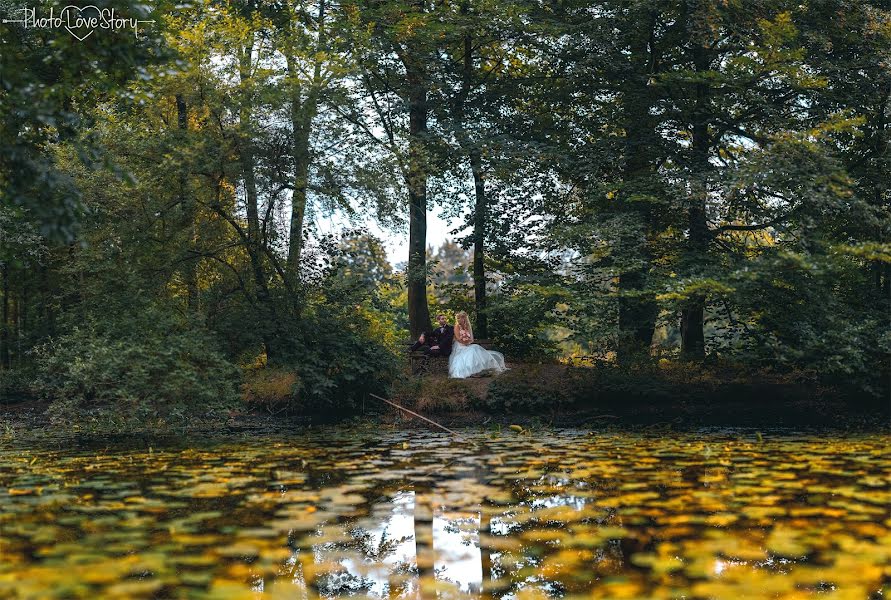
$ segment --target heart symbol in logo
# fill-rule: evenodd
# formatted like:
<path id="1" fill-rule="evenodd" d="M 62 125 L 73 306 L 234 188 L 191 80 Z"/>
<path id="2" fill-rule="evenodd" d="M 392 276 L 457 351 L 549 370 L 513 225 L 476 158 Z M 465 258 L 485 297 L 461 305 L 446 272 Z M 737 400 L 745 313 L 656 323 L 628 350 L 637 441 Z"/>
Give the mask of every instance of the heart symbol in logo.
<path id="1" fill-rule="evenodd" d="M 99 9 L 96 6 L 90 5 L 84 7 L 70 6 L 70 5 L 61 10 L 60 17 L 64 14 L 66 23 L 65 28 L 69 33 L 79 41 L 83 41 L 94 32 L 93 24 L 98 22 Z M 89 25 L 89 30 L 82 36 L 78 35 L 71 27 L 86 29 Z M 84 16 L 83 13 L 91 9 L 96 13 L 96 17 Z"/>

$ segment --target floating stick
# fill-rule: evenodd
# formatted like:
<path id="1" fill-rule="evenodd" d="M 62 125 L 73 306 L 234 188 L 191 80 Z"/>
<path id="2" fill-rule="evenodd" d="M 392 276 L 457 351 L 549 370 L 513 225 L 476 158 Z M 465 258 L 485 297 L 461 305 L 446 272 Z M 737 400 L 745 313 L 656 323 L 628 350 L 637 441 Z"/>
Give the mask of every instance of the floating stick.
<path id="1" fill-rule="evenodd" d="M 459 438 L 464 441 L 469 441 L 459 433 L 452 430 L 426 417 L 384 398 L 369 392 L 369 395 L 386 403 L 400 410 L 404 411 L 425 421 Z"/>

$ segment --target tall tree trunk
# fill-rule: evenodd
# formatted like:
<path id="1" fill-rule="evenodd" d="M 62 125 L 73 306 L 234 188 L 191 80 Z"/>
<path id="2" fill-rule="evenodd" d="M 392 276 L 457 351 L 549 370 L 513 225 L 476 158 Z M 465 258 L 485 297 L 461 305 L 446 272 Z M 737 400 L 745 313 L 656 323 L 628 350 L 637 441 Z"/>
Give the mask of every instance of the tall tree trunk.
<path id="1" fill-rule="evenodd" d="M 487 205 L 485 193 L 485 181 L 480 149 L 471 141 L 466 133 L 466 104 L 474 81 L 473 62 L 473 37 L 468 31 L 463 40 L 463 60 L 462 87 L 458 95 L 455 110 L 455 117 L 458 122 L 457 127 L 462 145 L 468 149 L 469 160 L 474 181 L 475 199 L 473 229 L 474 252 L 473 257 L 473 274 L 477 337 L 488 338 L 488 328 L 486 310 L 486 281 L 484 255 L 485 232 L 487 217 Z M 463 1 L 460 8 L 462 14 L 466 19 L 469 14 L 469 2 Z"/>
<path id="2" fill-rule="evenodd" d="M 645 194 L 650 193 L 651 180 L 655 173 L 652 150 L 655 146 L 655 132 L 651 114 L 652 93 L 648 85 L 651 69 L 650 41 L 655 23 L 655 15 L 652 9 L 644 8 L 639 20 L 640 24 L 630 40 L 630 63 L 633 71 L 626 80 L 623 92 L 622 110 L 625 133 L 624 196 L 621 209 L 637 227 L 620 241 L 633 266 L 624 269 L 619 276 L 619 304 L 618 317 L 619 335 L 618 360 L 623 363 L 637 356 L 648 356 L 659 310 L 653 295 L 646 291 L 649 270 L 652 258 L 648 246 L 651 224 L 650 210 L 640 202 L 629 202 L 628 197 L 638 193 Z"/>
<path id="3" fill-rule="evenodd" d="M 409 108 L 409 158 L 407 178 L 409 201 L 409 235 L 408 284 L 408 306 L 410 331 L 413 338 L 430 329 L 430 317 L 426 291 L 427 274 L 426 261 L 427 197 L 426 190 L 427 176 L 426 142 L 428 109 L 426 84 L 420 65 L 415 63 L 416 57 L 405 56 L 403 60 L 406 68 L 406 76 L 409 88 L 408 92 Z"/>
<path id="4" fill-rule="evenodd" d="M 11 301 L 11 321 L 13 325 L 11 339 L 14 340 L 15 350 L 12 354 L 14 359 L 10 364 L 16 364 L 20 366 L 22 362 L 22 340 L 21 317 L 21 298 L 20 300 L 21 289 L 19 293 L 14 296 Z"/>
<path id="5" fill-rule="evenodd" d="M 306 111 L 307 107 L 303 105 L 299 90 L 294 90 L 291 104 L 292 144 L 292 150 L 294 157 L 294 172 L 293 176 L 292 205 L 289 234 L 289 248 L 287 262 L 287 271 L 292 280 L 297 280 L 299 276 L 300 264 L 303 246 L 303 235 L 307 195 L 307 182 L 310 162 L 309 155 L 309 138 L 311 117 L 307 118 Z M 296 70 L 295 59 L 289 55 L 287 61 L 289 74 L 296 78 Z"/>
<path id="6" fill-rule="evenodd" d="M 246 249 L 249 256 L 254 282 L 257 288 L 256 293 L 258 304 L 261 308 L 260 322 L 260 332 L 264 345 L 268 362 L 273 362 L 275 355 L 274 332 L 277 320 L 269 289 L 263 254 L 263 246 L 262 231 L 259 216 L 259 200 L 255 170 L 255 158 L 253 148 L 252 113 L 252 104 L 249 91 L 245 91 L 245 96 L 242 100 L 239 117 L 242 132 L 239 141 L 239 149 L 242 174 L 244 182 L 247 220 L 247 232 Z M 239 57 L 239 74 L 242 85 L 247 89 L 251 78 L 252 51 L 253 45 L 252 41 L 245 47 L 240 48 Z"/>
<path id="7" fill-rule="evenodd" d="M 197 256 L 193 254 L 196 244 L 197 229 L 195 221 L 197 214 L 197 205 L 188 190 L 188 174 L 184 165 L 180 167 L 179 178 L 179 198 L 183 224 L 188 237 L 186 258 L 183 275 L 186 281 L 187 299 L 187 306 L 190 311 L 196 311 L 198 306 Z M 184 140 L 188 129 L 188 107 L 182 94 L 176 94 L 175 99 L 177 110 L 177 118 L 178 128 Z"/>
<path id="8" fill-rule="evenodd" d="M 484 258 L 484 247 L 487 205 L 485 193 L 484 176 L 480 154 L 478 150 L 471 150 L 470 155 L 470 161 L 474 179 L 475 189 L 475 200 L 473 238 L 474 242 L 473 267 L 473 273 L 476 319 L 477 337 L 484 339 L 488 337 L 488 328 L 486 310 L 486 278 Z"/>
<path id="9" fill-rule="evenodd" d="M 26 336 L 30 331 L 29 309 L 31 296 L 31 288 L 33 284 L 33 280 L 29 274 L 24 277 L 20 292 L 18 296 L 16 305 L 18 321 L 17 332 L 18 357 L 19 362 L 23 361 L 24 355 L 22 345 Z"/>
<path id="10" fill-rule="evenodd" d="M 433 527 L 434 513 L 432 494 L 428 491 L 421 491 L 415 490 L 414 529 L 416 560 L 419 578 L 419 589 L 423 598 L 428 596 L 430 582 L 435 576 L 434 568 L 435 558 L 433 545 L 434 541 Z"/>
<path id="11" fill-rule="evenodd" d="M 10 369 L 9 330 L 9 309 L 10 305 L 9 266 L 5 261 L 0 268 L 0 292 L 2 292 L 2 311 L 0 311 L 0 367 L 6 369 Z"/>
<path id="12" fill-rule="evenodd" d="M 709 84 L 700 81 L 695 84 L 695 107 L 693 117 L 691 154 L 693 179 L 691 205 L 688 210 L 688 236 L 686 254 L 687 267 L 694 273 L 705 259 L 708 250 L 709 238 L 706 209 L 708 194 L 707 174 L 709 169 L 710 138 L 708 130 L 710 118 L 708 106 L 709 96 Z M 688 300 L 681 314 L 681 352 L 684 357 L 695 360 L 702 360 L 705 356 L 704 333 L 704 318 L 705 296 L 698 294 Z M 708 70 L 710 61 L 708 53 L 702 42 L 698 40 L 694 42 L 693 59 L 696 72 L 701 75 Z"/>
<path id="13" fill-rule="evenodd" d="M 492 551 L 487 542 L 483 544 L 484 538 L 491 536 L 491 516 L 486 512 L 488 507 L 484 504 L 481 508 L 479 533 L 480 539 L 481 577 L 480 593 L 481 597 L 486 597 L 487 593 L 491 594 L 490 590 L 493 586 L 492 563 Z"/>
<path id="14" fill-rule="evenodd" d="M 43 322 L 46 324 L 45 335 L 49 337 L 56 337 L 56 328 L 55 311 L 51 309 L 51 303 L 47 302 L 42 303 Z M 41 291 L 45 298 L 55 292 L 52 281 L 50 277 L 50 270 L 47 264 L 41 264 L 40 269 Z"/>
<path id="15" fill-rule="evenodd" d="M 891 148 L 887 139 L 888 124 L 886 116 L 891 100 L 891 82 L 884 89 L 877 110 L 877 133 L 875 142 L 878 164 L 876 171 L 880 173 L 887 173 L 889 161 L 889 152 Z M 884 263 L 876 266 L 877 275 L 876 280 L 877 291 L 887 307 L 891 302 L 891 265 Z M 874 183 L 875 207 L 882 206 L 884 195 L 887 191 L 887 180 L 885 176 Z M 883 380 L 891 391 L 891 356 L 886 351 L 882 365 L 884 375 Z M 885 242 L 887 238 L 884 230 L 879 229 L 877 238 L 879 242 Z"/>
<path id="16" fill-rule="evenodd" d="M 883 174 L 887 173 L 889 162 L 888 158 L 889 148 L 887 137 L 888 125 L 886 116 L 891 102 L 891 83 L 888 83 L 882 91 L 876 110 L 876 121 L 875 148 L 877 166 L 876 171 Z M 876 277 L 876 290 L 887 299 L 891 293 L 891 265 L 880 263 L 875 266 L 877 272 Z M 884 194 L 887 190 L 887 177 L 880 177 L 879 181 L 874 182 L 874 203 L 876 207 L 882 206 Z M 877 238 L 878 242 L 886 242 L 885 232 L 879 227 Z"/>
<path id="17" fill-rule="evenodd" d="M 299 273 L 303 244 L 304 223 L 306 210 L 308 177 L 311 160 L 310 141 L 313 120 L 317 114 L 321 81 L 321 59 L 315 58 L 313 78 L 307 91 L 306 99 L 302 97 L 300 86 L 296 83 L 299 76 L 295 57 L 289 52 L 287 58 L 288 73 L 292 80 L 291 100 L 292 150 L 294 158 L 294 167 L 292 201 L 289 236 L 289 249 L 287 263 L 287 272 L 292 281 L 299 279 Z M 325 22 L 326 0 L 320 0 L 318 12 L 318 36 L 316 46 L 317 54 L 322 51 L 325 40 Z"/>

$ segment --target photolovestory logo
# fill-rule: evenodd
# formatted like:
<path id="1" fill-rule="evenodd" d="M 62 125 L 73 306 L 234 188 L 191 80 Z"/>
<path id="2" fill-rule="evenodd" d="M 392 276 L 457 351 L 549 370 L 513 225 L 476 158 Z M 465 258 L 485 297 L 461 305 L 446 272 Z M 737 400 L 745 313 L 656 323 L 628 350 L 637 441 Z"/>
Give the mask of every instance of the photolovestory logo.
<path id="1" fill-rule="evenodd" d="M 154 23 L 154 20 L 143 20 L 122 15 L 114 8 L 100 8 L 93 5 L 81 6 L 69 5 L 60 9 L 53 7 L 41 10 L 35 7 L 20 7 L 12 10 L 10 15 L 18 18 L 2 18 L 3 23 L 17 23 L 27 29 L 62 29 L 66 31 L 79 41 L 85 40 L 97 30 L 108 30 L 113 31 L 130 30 L 138 38 L 140 24 Z"/>

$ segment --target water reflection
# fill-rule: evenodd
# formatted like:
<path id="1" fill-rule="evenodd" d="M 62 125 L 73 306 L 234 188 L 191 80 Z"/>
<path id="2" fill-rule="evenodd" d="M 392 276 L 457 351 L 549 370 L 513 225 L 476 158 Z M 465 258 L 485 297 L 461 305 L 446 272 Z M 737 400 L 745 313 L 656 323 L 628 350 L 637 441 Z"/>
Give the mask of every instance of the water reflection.
<path id="1" fill-rule="evenodd" d="M 891 465 L 886 436 L 836 437 L 774 435 L 761 442 L 744 433 L 679 434 L 672 437 L 561 431 L 531 437 L 470 435 L 475 444 L 460 444 L 434 433 L 331 430 L 298 439 L 273 438 L 209 443 L 200 448 L 83 451 L 34 449 L 10 445 L 0 449 L 0 549 L 0 597 L 287 597 L 451 598 L 590 597 L 797 598 L 830 593 L 838 597 L 881 598 L 891 593 Z"/>

